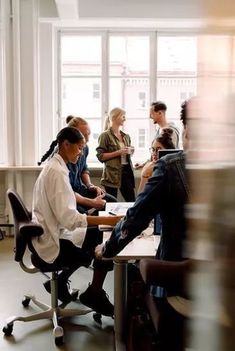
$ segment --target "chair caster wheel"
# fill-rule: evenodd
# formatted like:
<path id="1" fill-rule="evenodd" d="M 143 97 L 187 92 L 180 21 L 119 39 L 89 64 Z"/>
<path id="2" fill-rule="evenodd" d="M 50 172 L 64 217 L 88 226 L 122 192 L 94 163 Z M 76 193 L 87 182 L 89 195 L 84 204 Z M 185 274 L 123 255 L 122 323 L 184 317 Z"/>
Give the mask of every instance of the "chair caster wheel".
<path id="1" fill-rule="evenodd" d="M 99 313 L 94 313 L 93 316 L 94 321 L 101 325 L 102 325 L 102 315 Z"/>
<path id="2" fill-rule="evenodd" d="M 22 300 L 22 304 L 24 307 L 28 307 L 31 299 L 27 297 L 26 297 Z"/>
<path id="3" fill-rule="evenodd" d="M 10 336 L 12 334 L 13 328 L 13 324 L 6 324 L 3 328 L 2 330 L 3 332 L 6 336 Z"/>
<path id="4" fill-rule="evenodd" d="M 63 329 L 61 326 L 57 325 L 55 328 L 54 326 L 53 333 L 55 337 L 55 342 L 56 346 L 61 346 L 63 343 L 64 342 L 63 339 L 64 334 Z"/>
<path id="5" fill-rule="evenodd" d="M 55 344 L 56 346 L 60 346 L 63 345 L 64 342 L 63 337 L 64 336 L 59 336 L 61 337 L 55 337 Z"/>

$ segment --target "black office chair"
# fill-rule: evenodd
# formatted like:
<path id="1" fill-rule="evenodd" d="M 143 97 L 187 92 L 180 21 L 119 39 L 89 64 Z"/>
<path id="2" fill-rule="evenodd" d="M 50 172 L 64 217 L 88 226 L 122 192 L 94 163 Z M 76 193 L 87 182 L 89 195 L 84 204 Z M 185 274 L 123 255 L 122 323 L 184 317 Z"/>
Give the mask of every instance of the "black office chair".
<path id="1" fill-rule="evenodd" d="M 79 315 L 84 315 L 93 311 L 90 309 L 65 309 L 63 305 L 58 306 L 58 284 L 57 279 L 59 270 L 67 268 L 65 267 L 58 267 L 56 271 L 51 269 L 49 264 L 42 265 L 42 264 L 33 253 L 31 242 L 31 237 L 40 236 L 43 234 L 43 229 L 41 225 L 32 222 L 31 217 L 31 213 L 28 211 L 19 195 L 13 190 L 9 189 L 7 193 L 12 209 L 14 220 L 15 246 L 15 261 L 19 262 L 20 265 L 23 270 L 28 273 L 32 273 L 43 272 L 41 273 L 51 272 L 52 276 L 50 280 L 51 288 L 51 306 L 41 302 L 31 295 L 25 295 L 22 303 L 24 307 L 27 307 L 31 301 L 43 311 L 24 317 L 18 316 L 14 316 L 8 319 L 6 324 L 3 328 L 3 333 L 7 336 L 11 336 L 13 329 L 13 325 L 15 321 L 23 321 L 25 322 L 44 319 L 51 319 L 54 327 L 53 332 L 55 339 L 55 344 L 58 346 L 63 343 L 63 328 L 57 324 L 60 317 L 69 317 Z M 31 252 L 31 261 L 34 263 L 30 265 L 24 263 L 24 255 L 27 247 Z M 74 299 L 78 298 L 78 292 L 73 293 Z"/>

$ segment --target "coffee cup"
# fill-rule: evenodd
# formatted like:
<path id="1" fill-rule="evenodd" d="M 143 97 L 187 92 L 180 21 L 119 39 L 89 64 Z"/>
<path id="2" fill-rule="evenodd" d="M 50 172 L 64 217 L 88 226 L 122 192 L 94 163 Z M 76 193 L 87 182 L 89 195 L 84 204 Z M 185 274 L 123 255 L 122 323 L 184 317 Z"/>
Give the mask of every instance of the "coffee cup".
<path id="1" fill-rule="evenodd" d="M 133 154 L 134 152 L 134 146 L 129 146 L 127 147 L 128 151 L 128 154 Z"/>

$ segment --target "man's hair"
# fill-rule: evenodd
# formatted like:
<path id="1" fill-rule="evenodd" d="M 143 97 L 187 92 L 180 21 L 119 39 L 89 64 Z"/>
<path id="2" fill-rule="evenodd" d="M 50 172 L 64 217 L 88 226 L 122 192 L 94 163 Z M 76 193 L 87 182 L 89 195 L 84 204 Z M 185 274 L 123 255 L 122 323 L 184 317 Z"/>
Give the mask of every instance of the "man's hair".
<path id="1" fill-rule="evenodd" d="M 188 105 L 188 101 L 185 101 L 181 104 L 180 119 L 182 122 L 185 128 L 187 124 Z"/>
<path id="2" fill-rule="evenodd" d="M 161 101 L 156 101 L 158 102 L 154 102 L 150 105 L 154 107 L 154 111 L 156 112 L 161 111 L 166 111 L 167 109 L 167 107 L 165 103 Z"/>

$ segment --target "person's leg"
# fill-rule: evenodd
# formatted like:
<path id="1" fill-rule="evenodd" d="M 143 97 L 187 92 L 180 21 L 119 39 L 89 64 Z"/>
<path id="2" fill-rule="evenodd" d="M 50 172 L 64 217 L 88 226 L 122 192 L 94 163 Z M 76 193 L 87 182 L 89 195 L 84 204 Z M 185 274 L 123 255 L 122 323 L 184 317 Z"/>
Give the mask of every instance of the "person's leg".
<path id="1" fill-rule="evenodd" d="M 106 202 L 117 202 L 117 198 L 110 194 L 111 193 L 106 193 L 104 197 L 104 200 L 106 200 Z"/>
<path id="2" fill-rule="evenodd" d="M 109 316 L 113 316 L 114 310 L 114 306 L 110 302 L 105 291 L 103 289 L 103 284 L 105 279 L 108 272 L 113 269 L 113 261 L 105 261 L 94 259 L 93 266 L 94 267 L 92 280 L 88 287 L 86 291 L 80 295 L 80 301 L 87 306 L 100 313 Z M 91 227 L 93 228 L 88 228 L 86 237 L 83 246 L 83 250 L 87 251 L 94 256 L 94 249 L 98 244 L 102 243 L 103 237 L 103 233 L 99 231 L 97 227 Z"/>
<path id="3" fill-rule="evenodd" d="M 105 186 L 105 190 L 107 194 L 109 194 L 115 198 L 117 198 L 118 190 L 118 188 L 116 188 Z"/>
<path id="4" fill-rule="evenodd" d="M 34 266 L 42 267 L 43 271 L 62 271 L 58 276 L 58 297 L 62 302 L 67 303 L 71 301 L 73 297 L 69 292 L 68 287 L 68 280 L 72 273 L 76 270 L 81 266 L 88 267 L 92 260 L 92 256 L 85 252 L 80 248 L 75 246 L 70 240 L 60 239 L 60 250 L 59 254 L 53 263 L 48 263 L 44 261 L 40 258 L 35 250 L 32 245 L 29 245 L 30 249 L 33 254 L 32 257 L 32 262 L 36 265 Z M 50 293 L 51 292 L 50 279 L 44 283 L 45 290 Z"/>
<path id="5" fill-rule="evenodd" d="M 127 165 L 122 168 L 122 177 L 120 190 L 122 195 L 126 202 L 134 202 L 135 200 L 134 178 L 132 170 L 130 166 L 128 165 Z"/>

